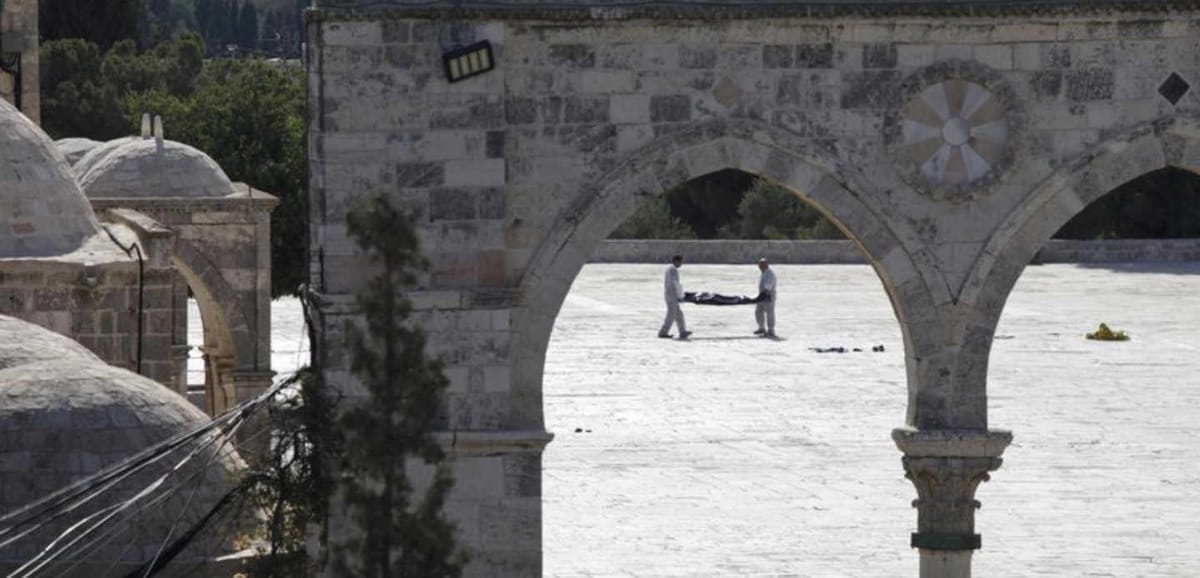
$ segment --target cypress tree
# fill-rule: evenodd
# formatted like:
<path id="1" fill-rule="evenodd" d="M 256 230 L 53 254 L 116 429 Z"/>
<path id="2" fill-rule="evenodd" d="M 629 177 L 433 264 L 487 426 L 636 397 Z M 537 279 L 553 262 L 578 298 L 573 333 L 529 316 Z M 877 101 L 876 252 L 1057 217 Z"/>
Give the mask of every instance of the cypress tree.
<path id="1" fill-rule="evenodd" d="M 343 412 L 341 421 L 344 434 L 342 498 L 347 514 L 362 532 L 331 548 L 337 575 L 385 578 L 437 578 L 461 576 L 464 555 L 455 544 L 455 529 L 441 511 L 453 482 L 440 445 L 432 435 L 445 389 L 449 386 L 440 361 L 426 357 L 424 332 L 407 322 L 413 307 L 403 291 L 417 282 L 417 274 L 429 265 L 420 254 L 414 214 L 399 211 L 382 196 L 374 196 L 352 209 L 347 218 L 348 232 L 379 272 L 358 297 L 364 328 L 348 322 L 345 332 L 353 370 L 367 396 Z M 408 464 L 430 467 L 434 474 L 421 496 L 408 477 Z"/>
<path id="2" fill-rule="evenodd" d="M 248 1 L 243 4 L 240 12 L 238 24 L 239 32 L 239 45 L 247 49 L 253 50 L 258 48 L 259 29 L 257 10 L 255 6 L 252 2 Z"/>

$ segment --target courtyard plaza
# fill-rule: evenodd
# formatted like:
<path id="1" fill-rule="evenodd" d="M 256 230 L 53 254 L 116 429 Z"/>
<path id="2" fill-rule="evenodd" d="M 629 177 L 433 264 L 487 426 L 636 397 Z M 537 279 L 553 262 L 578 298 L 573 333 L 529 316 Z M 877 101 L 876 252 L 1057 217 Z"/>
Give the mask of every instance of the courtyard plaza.
<path id="1" fill-rule="evenodd" d="M 545 397 L 547 428 L 557 435 L 544 454 L 544 575 L 549 576 L 913 576 L 919 559 L 907 542 L 916 525 L 915 489 L 906 479 L 890 433 L 904 422 L 906 389 L 900 329 L 879 280 L 868 266 L 774 266 L 779 282 L 777 341 L 755 337 L 752 306 L 683 306 L 692 338 L 685 342 L 654 337 L 665 311 L 661 296 L 664 265 L 589 265 L 577 277 L 556 323 L 547 358 Z M 1001 468 L 979 489 L 977 523 L 984 547 L 974 555 L 976 577 L 1060 576 L 1189 577 L 1200 575 L 1200 263 L 1184 264 L 1045 265 L 1028 267 L 1009 300 L 994 343 L 989 372 L 990 426 L 1015 432 Z M 685 290 L 754 295 L 759 274 L 755 267 L 685 265 L 680 272 Z M 1090 342 L 1083 337 L 1101 322 L 1132 334 L 1129 342 Z M 812 349 L 842 346 L 848 353 L 817 353 Z"/>
<path id="2" fill-rule="evenodd" d="M 917 555 L 907 544 L 916 523 L 915 491 L 904 475 L 890 431 L 903 424 L 906 396 L 900 331 L 879 280 L 868 266 L 774 266 L 779 279 L 778 341 L 755 337 L 752 306 L 683 306 L 693 337 L 685 342 L 654 337 L 665 310 L 661 290 L 664 265 L 590 265 L 578 276 L 558 318 L 547 360 L 545 403 L 548 429 L 557 434 L 544 455 L 545 577 L 686 576 L 894 577 L 916 575 Z M 1200 571 L 1200 263 L 1179 264 L 1048 265 L 1028 267 L 1007 305 L 992 349 L 989 388 L 991 426 L 1015 431 L 1003 465 L 977 493 L 983 549 L 975 553 L 976 577 L 1195 577 Z M 305 361 L 308 349 L 298 300 L 287 298 L 273 302 L 273 365 L 282 377 Z M 754 266 L 683 265 L 684 290 L 753 295 L 759 273 Z M 1102 321 L 1133 336 L 1129 342 L 1090 342 L 1083 337 Z M 848 353 L 816 353 L 831 347 L 846 347 Z M 204 374 L 198 358 L 190 368 Z"/>

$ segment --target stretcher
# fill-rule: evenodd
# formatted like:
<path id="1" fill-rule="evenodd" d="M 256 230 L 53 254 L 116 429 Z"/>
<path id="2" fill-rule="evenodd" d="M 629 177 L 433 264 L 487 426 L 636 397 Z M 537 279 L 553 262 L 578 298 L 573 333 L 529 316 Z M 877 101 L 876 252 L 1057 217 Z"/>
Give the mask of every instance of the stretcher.
<path id="1" fill-rule="evenodd" d="M 770 301 L 770 297 L 769 293 L 764 291 L 757 296 L 752 298 L 747 296 L 733 296 L 707 292 L 685 292 L 683 301 L 699 305 L 744 305 Z"/>

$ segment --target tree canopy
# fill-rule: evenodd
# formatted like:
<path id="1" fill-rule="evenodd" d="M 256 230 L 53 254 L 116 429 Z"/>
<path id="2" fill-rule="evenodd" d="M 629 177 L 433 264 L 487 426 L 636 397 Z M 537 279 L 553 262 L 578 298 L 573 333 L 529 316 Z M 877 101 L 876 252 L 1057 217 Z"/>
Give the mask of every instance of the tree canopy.
<path id="1" fill-rule="evenodd" d="M 163 116 L 166 137 L 195 147 L 211 155 L 233 180 L 243 182 L 280 197 L 281 204 L 272 212 L 273 289 L 276 295 L 293 293 L 307 276 L 307 168 L 305 152 L 305 77 L 302 67 L 271 63 L 258 59 L 219 59 L 204 61 L 204 44 L 196 33 L 184 33 L 177 39 L 140 52 L 131 40 L 116 42 L 105 52 L 97 44 L 75 39 L 43 43 L 41 67 L 44 129 L 54 138 L 79 137 L 106 140 L 136 133 L 143 112 Z"/>
<path id="2" fill-rule="evenodd" d="M 699 239 L 843 239 L 841 231 L 820 212 L 784 186 L 734 170 L 725 170 L 689 181 L 648 202 L 612 233 L 611 238 Z M 1183 169 L 1165 168 L 1147 174 L 1122 185 L 1100 198 L 1064 226 L 1054 237 L 1070 239 L 1157 238 L 1200 238 L 1200 177 Z"/>

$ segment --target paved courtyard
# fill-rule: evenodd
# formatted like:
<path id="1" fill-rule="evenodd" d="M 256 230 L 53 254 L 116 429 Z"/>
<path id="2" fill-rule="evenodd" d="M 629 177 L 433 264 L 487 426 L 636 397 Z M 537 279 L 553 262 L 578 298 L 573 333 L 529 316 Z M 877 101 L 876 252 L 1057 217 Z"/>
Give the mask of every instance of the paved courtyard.
<path id="1" fill-rule="evenodd" d="M 799 576 L 916 577 L 916 554 L 908 548 L 908 535 L 915 528 L 914 489 L 904 476 L 889 431 L 903 422 L 905 391 L 900 334 L 882 287 L 866 266 L 776 266 L 780 287 L 778 342 L 753 338 L 753 306 L 683 307 L 694 336 L 689 343 L 654 338 L 662 316 L 660 265 L 589 265 L 577 279 L 559 318 L 548 356 L 545 389 L 547 428 L 558 435 L 544 456 L 545 576 Z M 1005 464 L 978 493 L 984 549 L 976 554 L 976 576 L 1001 578 L 1035 576 L 1200 577 L 1200 264 L 1177 265 L 1039 266 L 1028 269 L 1011 298 L 999 329 L 990 374 L 991 426 L 1012 429 L 1017 437 L 1004 456 Z M 289 372 L 308 355 L 297 300 L 274 302 L 274 368 Z M 681 272 L 685 289 L 753 294 L 756 289 L 756 268 L 685 265 Z M 1082 339 L 1100 320 L 1134 335 L 1129 343 L 1099 343 Z M 864 349 L 840 354 L 811 351 L 835 346 Z"/>
<path id="2" fill-rule="evenodd" d="M 689 343 L 654 338 L 663 314 L 661 265 L 588 265 L 577 279 L 558 320 L 548 356 L 545 385 L 546 428 L 558 434 L 544 458 L 545 575 L 550 576 L 916 576 L 917 555 L 907 545 L 916 522 L 913 487 L 905 478 L 889 432 L 904 420 L 905 389 L 901 337 L 888 300 L 872 270 L 864 266 L 779 266 L 779 341 L 754 338 L 753 306 L 683 307 L 694 338 Z M 1094 267 L 1050 265 L 1028 268 L 1007 306 L 992 356 L 989 387 L 992 427 L 1014 430 L 1015 440 L 1004 456 L 1005 464 L 978 493 L 984 549 L 976 554 L 976 576 L 1200 576 L 1200 264 Z M 754 294 L 758 275 L 754 266 L 683 266 L 684 289 Z M 1103 320 L 1134 335 L 1129 343 L 1090 342 L 1082 336 Z M 838 346 L 863 352 L 817 353 L 810 349 Z"/>

